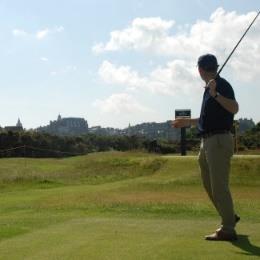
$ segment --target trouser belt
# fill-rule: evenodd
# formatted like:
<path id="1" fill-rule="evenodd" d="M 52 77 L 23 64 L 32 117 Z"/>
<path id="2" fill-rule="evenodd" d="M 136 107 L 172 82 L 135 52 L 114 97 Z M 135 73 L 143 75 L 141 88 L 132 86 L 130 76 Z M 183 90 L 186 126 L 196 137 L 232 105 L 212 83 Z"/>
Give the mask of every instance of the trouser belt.
<path id="1" fill-rule="evenodd" d="M 227 134 L 231 132 L 228 130 L 214 130 L 216 131 L 211 131 L 206 133 L 202 133 L 201 136 L 203 138 L 208 138 L 217 134 Z"/>

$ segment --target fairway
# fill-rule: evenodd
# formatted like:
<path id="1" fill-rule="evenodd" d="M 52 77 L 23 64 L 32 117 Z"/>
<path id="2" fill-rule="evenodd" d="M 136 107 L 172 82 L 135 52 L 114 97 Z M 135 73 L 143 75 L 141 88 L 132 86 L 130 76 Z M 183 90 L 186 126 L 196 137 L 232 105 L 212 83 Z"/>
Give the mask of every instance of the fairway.
<path id="1" fill-rule="evenodd" d="M 137 153 L 127 153 L 111 152 L 91 154 L 86 156 L 63 159 L 0 159 L 0 259 L 260 259 L 260 158 L 256 156 L 235 156 L 232 162 L 231 184 L 236 210 L 242 218 L 236 229 L 240 239 L 234 243 L 226 242 L 210 242 L 203 240 L 204 236 L 214 231 L 219 225 L 219 220 L 202 187 L 196 157 L 160 156 Z"/>

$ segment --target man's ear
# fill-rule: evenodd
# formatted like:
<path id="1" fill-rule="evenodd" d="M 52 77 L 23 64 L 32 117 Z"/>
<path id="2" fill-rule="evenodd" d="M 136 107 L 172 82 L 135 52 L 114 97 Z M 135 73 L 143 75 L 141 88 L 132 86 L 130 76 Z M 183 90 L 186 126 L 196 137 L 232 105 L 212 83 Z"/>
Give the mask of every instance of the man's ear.
<path id="1" fill-rule="evenodd" d="M 198 67 L 198 70 L 201 76 L 202 75 L 204 74 L 204 70 L 202 68 Z"/>

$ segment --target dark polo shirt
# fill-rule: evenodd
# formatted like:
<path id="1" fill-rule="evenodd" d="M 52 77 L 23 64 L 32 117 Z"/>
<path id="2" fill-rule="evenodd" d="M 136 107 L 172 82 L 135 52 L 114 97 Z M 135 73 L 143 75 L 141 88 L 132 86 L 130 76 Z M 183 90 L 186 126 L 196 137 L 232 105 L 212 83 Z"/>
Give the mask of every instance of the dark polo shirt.
<path id="1" fill-rule="evenodd" d="M 231 130 L 233 123 L 234 115 L 222 107 L 209 93 L 209 88 L 206 88 L 204 92 L 202 103 L 200 116 L 198 125 L 198 129 L 201 134 L 209 133 L 214 131 Z M 216 79 L 216 90 L 221 95 L 227 98 L 235 100 L 234 92 L 232 86 L 224 79 L 219 76 Z"/>

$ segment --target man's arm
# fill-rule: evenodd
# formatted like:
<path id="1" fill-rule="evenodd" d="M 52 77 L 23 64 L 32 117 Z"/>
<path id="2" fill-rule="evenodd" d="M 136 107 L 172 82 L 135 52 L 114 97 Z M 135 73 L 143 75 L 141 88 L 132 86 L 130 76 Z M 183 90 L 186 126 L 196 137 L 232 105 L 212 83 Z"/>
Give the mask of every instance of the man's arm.
<path id="1" fill-rule="evenodd" d="M 239 108 L 239 106 L 236 100 L 230 99 L 225 97 L 220 94 L 217 95 L 217 93 L 214 95 L 216 96 L 215 100 L 224 108 L 229 112 L 233 114 L 236 114 L 238 112 Z"/>
<path id="2" fill-rule="evenodd" d="M 224 108 L 229 112 L 233 114 L 235 114 L 238 112 L 239 108 L 239 106 L 236 100 L 227 98 L 218 93 L 217 94 L 216 87 L 216 81 L 213 79 L 208 82 L 207 87 L 211 88 L 209 90 L 210 95 Z"/>
<path id="3" fill-rule="evenodd" d="M 172 122 L 172 126 L 175 128 L 180 128 L 185 127 L 196 126 L 198 124 L 199 118 L 190 119 L 188 118 L 178 118 L 173 121 Z"/>

